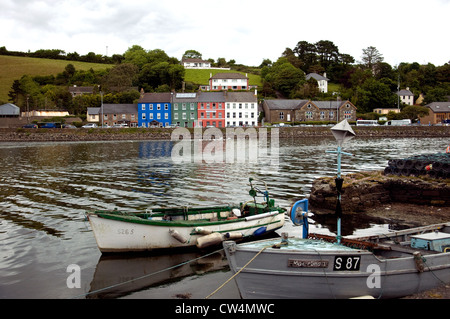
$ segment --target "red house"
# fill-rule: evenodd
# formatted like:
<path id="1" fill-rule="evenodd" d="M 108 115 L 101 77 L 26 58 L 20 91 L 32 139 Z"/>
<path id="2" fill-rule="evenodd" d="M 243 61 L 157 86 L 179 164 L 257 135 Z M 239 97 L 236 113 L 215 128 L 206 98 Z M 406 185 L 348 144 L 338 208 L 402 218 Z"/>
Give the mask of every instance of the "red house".
<path id="1" fill-rule="evenodd" d="M 195 126 L 208 127 L 219 127 L 217 128 L 225 127 L 225 99 L 224 92 L 200 92 L 198 98 L 198 124 Z"/>

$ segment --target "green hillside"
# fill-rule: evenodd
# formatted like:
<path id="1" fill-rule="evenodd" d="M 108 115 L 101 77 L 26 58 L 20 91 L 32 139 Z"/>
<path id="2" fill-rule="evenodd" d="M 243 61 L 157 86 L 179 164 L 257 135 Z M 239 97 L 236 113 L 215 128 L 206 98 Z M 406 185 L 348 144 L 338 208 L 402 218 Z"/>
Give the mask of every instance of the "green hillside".
<path id="1" fill-rule="evenodd" d="M 210 69 L 212 70 L 206 69 L 185 69 L 185 82 L 192 82 L 196 84 L 207 85 L 209 81 L 211 74 L 214 75 L 217 73 L 236 73 L 247 74 L 244 72 L 240 72 L 233 70 L 220 70 Z M 249 85 L 257 85 L 260 87 L 262 87 L 261 77 L 258 75 L 247 73 L 249 80 Z"/>
<path id="2" fill-rule="evenodd" d="M 24 75 L 29 75 L 33 76 L 40 75 L 56 75 L 64 71 L 64 69 L 68 64 L 72 64 L 78 70 L 90 70 L 88 69 L 99 70 L 109 68 L 113 66 L 108 64 L 101 64 L 62 60 L 58 60 L 38 58 L 20 57 L 0 55 L 0 102 L 8 102 L 8 93 L 10 90 L 14 80 L 18 80 Z"/>

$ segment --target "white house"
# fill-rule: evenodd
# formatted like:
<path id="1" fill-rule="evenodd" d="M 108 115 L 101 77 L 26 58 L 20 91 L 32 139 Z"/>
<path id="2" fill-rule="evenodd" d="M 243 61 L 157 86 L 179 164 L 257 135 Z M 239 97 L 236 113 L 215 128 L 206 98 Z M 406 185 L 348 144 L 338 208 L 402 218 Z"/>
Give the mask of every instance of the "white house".
<path id="1" fill-rule="evenodd" d="M 193 58 L 187 58 L 182 60 L 182 64 L 185 68 L 200 69 L 204 69 L 211 68 L 211 62 L 205 60 Z"/>
<path id="2" fill-rule="evenodd" d="M 226 105 L 225 124 L 227 127 L 234 126 L 257 126 L 258 122 L 258 115 L 259 117 L 257 98 L 257 91 L 253 92 L 225 92 L 225 103 Z"/>
<path id="3" fill-rule="evenodd" d="M 249 90 L 249 79 L 247 76 L 240 73 L 218 73 L 213 76 L 211 73 L 209 83 L 209 88 L 211 91 L 232 90 Z"/>
<path id="4" fill-rule="evenodd" d="M 397 94 L 400 98 L 400 102 L 405 104 L 408 105 L 414 105 L 414 94 L 409 90 L 409 86 L 405 89 L 401 90 L 397 92 Z"/>
<path id="5" fill-rule="evenodd" d="M 320 92 L 325 93 L 329 92 L 328 91 L 328 83 L 329 79 L 327 77 L 326 79 L 326 74 L 325 72 L 323 76 L 316 73 L 311 73 L 305 76 L 307 81 L 312 78 L 316 80 L 318 83 L 318 87 Z"/>

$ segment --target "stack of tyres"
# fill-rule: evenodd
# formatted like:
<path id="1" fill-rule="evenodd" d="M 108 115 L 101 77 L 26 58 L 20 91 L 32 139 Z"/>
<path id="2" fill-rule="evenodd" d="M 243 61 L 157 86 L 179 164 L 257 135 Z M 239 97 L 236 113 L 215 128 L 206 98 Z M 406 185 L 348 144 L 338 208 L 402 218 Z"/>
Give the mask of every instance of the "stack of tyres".
<path id="1" fill-rule="evenodd" d="M 425 154 L 413 156 L 401 159 L 390 159 L 387 166 L 384 171 L 384 175 L 411 176 L 415 176 L 426 175 L 432 178 L 450 178 L 450 153 L 437 153 L 435 154 Z"/>

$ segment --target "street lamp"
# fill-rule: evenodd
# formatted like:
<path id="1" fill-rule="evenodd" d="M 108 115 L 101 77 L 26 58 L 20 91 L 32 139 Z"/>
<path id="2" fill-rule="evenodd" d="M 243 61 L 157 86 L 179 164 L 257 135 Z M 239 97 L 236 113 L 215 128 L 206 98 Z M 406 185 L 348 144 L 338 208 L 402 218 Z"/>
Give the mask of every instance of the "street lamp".
<path id="1" fill-rule="evenodd" d="M 356 135 L 345 118 L 344 120 L 332 127 L 331 131 L 336 140 L 338 144 L 337 151 L 325 151 L 328 153 L 337 153 L 337 177 L 335 180 L 338 194 L 336 210 L 337 222 L 337 243 L 340 244 L 341 240 L 341 219 L 342 215 L 341 200 L 341 196 L 343 181 L 341 177 L 341 154 L 353 156 L 350 153 L 342 152 L 342 145 L 356 136 Z"/>

